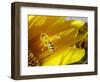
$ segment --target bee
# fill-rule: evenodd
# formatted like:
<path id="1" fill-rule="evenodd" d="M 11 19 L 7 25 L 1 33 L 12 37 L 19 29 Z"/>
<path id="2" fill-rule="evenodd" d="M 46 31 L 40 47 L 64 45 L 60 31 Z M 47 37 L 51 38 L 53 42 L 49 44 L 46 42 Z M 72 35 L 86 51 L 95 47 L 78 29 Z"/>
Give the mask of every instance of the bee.
<path id="1" fill-rule="evenodd" d="M 55 49 L 53 44 L 50 40 L 49 36 L 47 34 L 43 33 L 40 35 L 41 44 L 42 48 L 41 51 L 46 50 L 48 50 L 50 52 L 54 52 Z"/>

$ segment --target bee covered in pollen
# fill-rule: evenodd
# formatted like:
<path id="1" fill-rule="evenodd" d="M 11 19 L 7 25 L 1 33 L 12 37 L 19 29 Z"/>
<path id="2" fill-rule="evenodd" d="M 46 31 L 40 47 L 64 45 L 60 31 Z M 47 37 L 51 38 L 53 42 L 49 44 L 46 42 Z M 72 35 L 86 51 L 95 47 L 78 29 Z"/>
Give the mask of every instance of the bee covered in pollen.
<path id="1" fill-rule="evenodd" d="M 50 40 L 49 36 L 45 33 L 42 33 L 40 36 L 41 45 L 42 47 L 41 51 L 47 50 L 51 53 L 53 53 L 55 49 L 53 44 Z"/>

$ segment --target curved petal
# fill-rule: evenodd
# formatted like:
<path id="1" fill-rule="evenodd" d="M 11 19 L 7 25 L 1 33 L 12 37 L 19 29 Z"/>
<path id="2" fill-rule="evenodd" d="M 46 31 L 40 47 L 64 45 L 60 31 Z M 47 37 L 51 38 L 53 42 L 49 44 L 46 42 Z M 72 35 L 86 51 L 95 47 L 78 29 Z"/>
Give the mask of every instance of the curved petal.
<path id="1" fill-rule="evenodd" d="M 73 20 L 71 23 L 71 25 L 75 26 L 79 28 L 83 26 L 85 23 L 84 21 L 80 20 Z"/>
<path id="2" fill-rule="evenodd" d="M 71 64 L 79 61 L 83 58 L 85 54 L 85 50 L 84 49 L 80 49 L 72 47 L 69 48 L 65 49 L 67 50 L 63 49 L 65 50 L 60 49 L 62 50 L 57 50 L 59 51 L 51 55 L 44 59 L 43 63 L 40 65 L 44 66 L 48 66 L 59 65 Z"/>
<path id="3" fill-rule="evenodd" d="M 64 64 L 71 64 L 79 61 L 83 58 L 85 54 L 85 50 L 83 49 L 73 48 L 69 48 L 67 53 L 66 51 L 63 57 L 61 63 L 62 61 L 61 65 Z"/>

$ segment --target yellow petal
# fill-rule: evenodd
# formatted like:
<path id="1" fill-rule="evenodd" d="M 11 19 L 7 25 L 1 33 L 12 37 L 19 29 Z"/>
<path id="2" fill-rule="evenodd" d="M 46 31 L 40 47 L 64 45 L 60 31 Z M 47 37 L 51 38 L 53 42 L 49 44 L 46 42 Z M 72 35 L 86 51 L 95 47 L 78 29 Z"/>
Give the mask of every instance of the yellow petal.
<path id="1" fill-rule="evenodd" d="M 54 54 L 52 54 L 46 58 L 44 60 L 42 64 L 42 66 L 51 66 L 60 65 L 71 64 L 79 61 L 83 58 L 85 54 L 85 50 L 84 49 L 80 49 L 73 47 L 69 47 L 71 48 L 67 48 L 67 50 L 63 49 L 65 50 L 62 49 L 57 52 Z"/>
<path id="2" fill-rule="evenodd" d="M 75 20 L 71 22 L 71 25 L 79 27 L 81 27 L 86 23 L 84 21 L 80 20 Z"/>
<path id="3" fill-rule="evenodd" d="M 83 58 L 85 54 L 85 50 L 84 49 L 72 48 L 67 49 L 69 50 L 69 52 L 67 51 L 69 53 L 65 53 L 65 55 L 62 60 L 62 63 L 60 64 L 71 64 L 79 61 Z"/>
<path id="4" fill-rule="evenodd" d="M 62 53 L 56 53 L 54 54 L 53 54 L 44 59 L 43 64 L 42 62 L 42 66 L 52 66 L 59 65 L 60 61 L 62 57 Z"/>
<path id="5" fill-rule="evenodd" d="M 28 15 L 28 22 L 30 22 L 35 16 L 30 15 L 29 17 Z"/>
<path id="6" fill-rule="evenodd" d="M 83 58 L 85 54 L 85 50 L 83 49 L 76 49 L 75 52 L 74 52 L 72 57 L 71 58 L 70 63 L 74 63 L 79 61 Z"/>

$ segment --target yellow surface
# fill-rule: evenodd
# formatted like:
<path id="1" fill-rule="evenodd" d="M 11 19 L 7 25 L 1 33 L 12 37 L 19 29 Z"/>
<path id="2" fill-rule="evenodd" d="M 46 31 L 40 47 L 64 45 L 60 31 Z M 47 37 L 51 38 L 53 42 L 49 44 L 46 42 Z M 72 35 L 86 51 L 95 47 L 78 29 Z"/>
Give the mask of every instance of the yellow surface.
<path id="1" fill-rule="evenodd" d="M 87 40 L 87 31 L 80 33 L 79 30 L 84 27 L 85 22 L 80 20 L 72 20 L 74 21 L 65 20 L 66 17 L 64 15 L 63 17 L 57 16 L 28 16 L 28 41 L 29 47 L 36 57 L 39 59 L 40 63 L 39 65 L 44 66 L 51 66 L 60 65 L 71 64 L 80 61 L 85 55 L 85 49 L 80 46 L 81 47 L 77 47 L 76 44 L 78 42 L 82 43 L 82 42 Z"/>

